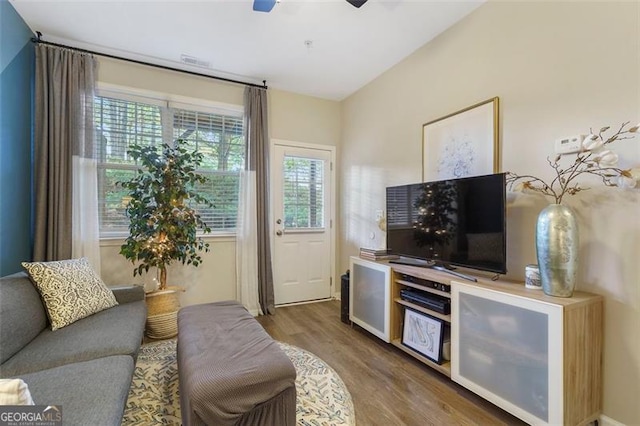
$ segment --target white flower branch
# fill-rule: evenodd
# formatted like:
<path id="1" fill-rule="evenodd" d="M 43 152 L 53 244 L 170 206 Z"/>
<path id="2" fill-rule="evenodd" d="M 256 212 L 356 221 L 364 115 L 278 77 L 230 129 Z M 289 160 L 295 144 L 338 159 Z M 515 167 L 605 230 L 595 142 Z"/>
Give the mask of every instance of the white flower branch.
<path id="1" fill-rule="evenodd" d="M 594 175 L 600 177 L 606 186 L 615 186 L 636 187 L 637 179 L 631 170 L 625 170 L 615 167 L 619 156 L 610 150 L 603 148 L 617 140 L 631 139 L 639 132 L 640 124 L 626 129 L 630 122 L 624 122 L 614 134 L 607 138 L 603 134 L 611 128 L 609 126 L 601 128 L 597 135 L 592 132 L 582 141 L 582 149 L 576 155 L 574 162 L 566 168 L 561 164 L 562 155 L 557 155 L 553 161 L 548 156 L 547 161 L 556 174 L 553 180 L 549 183 L 533 175 L 519 175 L 507 171 L 507 182 L 511 190 L 530 190 L 554 198 L 556 204 L 561 204 L 565 194 L 572 195 L 589 188 L 581 187 L 576 180 L 582 174 Z"/>

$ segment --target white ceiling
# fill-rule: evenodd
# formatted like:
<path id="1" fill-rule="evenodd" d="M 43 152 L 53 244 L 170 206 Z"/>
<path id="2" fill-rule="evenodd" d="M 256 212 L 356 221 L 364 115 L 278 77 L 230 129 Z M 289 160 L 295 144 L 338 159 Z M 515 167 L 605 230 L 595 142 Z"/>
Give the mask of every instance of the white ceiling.
<path id="1" fill-rule="evenodd" d="M 332 100 L 343 100 L 481 5 L 484 0 L 465 1 L 395 0 L 370 0 L 359 9 L 342 0 L 281 0 L 270 13 L 253 12 L 251 0 L 211 0 L 189 1 L 178 0 L 106 1 L 84 0 L 69 1 L 53 0 L 9 0 L 33 32 L 41 31 L 44 40 L 169 66 L 257 83 L 266 80 L 269 87 Z M 180 61 L 183 54 L 191 56 L 210 64 L 209 68 L 187 66 Z"/>

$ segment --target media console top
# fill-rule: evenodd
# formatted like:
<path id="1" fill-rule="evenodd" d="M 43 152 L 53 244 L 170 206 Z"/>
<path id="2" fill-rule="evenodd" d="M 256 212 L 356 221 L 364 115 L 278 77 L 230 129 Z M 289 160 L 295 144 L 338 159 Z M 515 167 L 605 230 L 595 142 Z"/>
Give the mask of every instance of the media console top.
<path id="1" fill-rule="evenodd" d="M 516 296 L 543 301 L 553 304 L 569 307 L 578 305 L 593 298 L 594 294 L 581 291 L 575 291 L 572 297 L 568 298 L 555 297 L 546 295 L 542 291 L 526 288 L 523 281 L 516 281 L 503 278 L 494 281 L 491 278 L 491 274 L 480 271 L 475 271 L 464 268 L 459 268 L 463 273 L 475 278 L 475 282 L 468 281 L 451 275 L 447 272 L 430 268 L 394 263 L 390 261 L 381 261 L 376 263 L 386 264 L 396 273 L 409 275 L 426 280 L 428 280 L 450 285 L 455 281 L 457 283 L 482 287 L 491 290 L 508 293 Z"/>

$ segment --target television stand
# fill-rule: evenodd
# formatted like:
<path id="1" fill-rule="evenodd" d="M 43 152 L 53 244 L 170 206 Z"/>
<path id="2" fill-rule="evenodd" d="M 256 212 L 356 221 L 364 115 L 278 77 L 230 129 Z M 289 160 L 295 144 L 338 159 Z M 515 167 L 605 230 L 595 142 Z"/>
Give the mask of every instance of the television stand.
<path id="1" fill-rule="evenodd" d="M 494 281 L 479 276 L 477 282 L 467 281 L 435 269 L 366 260 L 355 256 L 350 258 L 350 317 L 355 323 L 408 355 L 530 424 L 543 425 L 578 425 L 597 420 L 601 411 L 601 377 L 603 329 L 603 297 L 578 291 L 570 298 L 547 297 L 540 291 L 526 289 L 523 282 Z M 433 347 L 437 354 L 418 346 L 419 338 L 405 332 L 405 325 L 413 319 L 424 325 L 439 323 L 445 335 L 430 329 L 437 338 L 444 337 Z M 403 290 L 418 291 L 427 296 L 436 295 L 450 300 L 452 313 L 445 315 L 427 306 L 402 298 Z M 555 395 L 588 395 L 581 398 L 562 398 Z M 429 283 L 449 286 L 450 292 L 445 291 Z M 445 345 L 447 328 L 450 328 L 450 345 Z M 507 380 L 494 380 L 506 374 Z M 524 398 L 507 398 L 517 394 Z"/>

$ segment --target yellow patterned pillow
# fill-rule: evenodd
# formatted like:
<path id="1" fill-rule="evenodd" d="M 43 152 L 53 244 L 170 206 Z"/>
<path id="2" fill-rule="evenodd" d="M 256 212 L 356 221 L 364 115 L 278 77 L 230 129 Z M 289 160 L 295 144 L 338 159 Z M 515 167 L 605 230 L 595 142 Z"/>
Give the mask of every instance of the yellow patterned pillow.
<path id="1" fill-rule="evenodd" d="M 40 293 L 46 307 L 52 330 L 56 330 L 66 326 L 78 320 L 117 305 L 116 298 L 92 268 L 86 258 L 59 261 L 43 262 L 23 262 L 22 266 L 26 269 L 31 279 Z"/>

